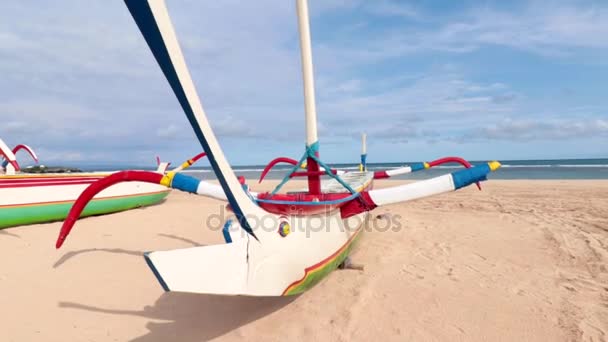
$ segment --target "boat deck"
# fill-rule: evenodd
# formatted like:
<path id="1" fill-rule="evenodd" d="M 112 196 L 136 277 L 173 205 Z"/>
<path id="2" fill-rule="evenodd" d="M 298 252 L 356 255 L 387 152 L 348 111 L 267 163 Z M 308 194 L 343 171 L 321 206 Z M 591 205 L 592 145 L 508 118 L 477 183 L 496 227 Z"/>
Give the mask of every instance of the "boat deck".
<path id="1" fill-rule="evenodd" d="M 369 186 L 372 181 L 374 176 L 374 172 L 363 172 L 356 171 L 352 172 L 348 172 L 344 174 L 340 175 L 341 179 L 346 183 L 352 187 L 355 191 L 359 192 Z M 321 188 L 323 193 L 344 193 L 349 191 L 345 187 L 333 178 L 323 179 L 321 183 Z M 298 193 L 307 192 L 307 189 L 298 189 L 298 190 L 287 192 L 290 193 Z"/>

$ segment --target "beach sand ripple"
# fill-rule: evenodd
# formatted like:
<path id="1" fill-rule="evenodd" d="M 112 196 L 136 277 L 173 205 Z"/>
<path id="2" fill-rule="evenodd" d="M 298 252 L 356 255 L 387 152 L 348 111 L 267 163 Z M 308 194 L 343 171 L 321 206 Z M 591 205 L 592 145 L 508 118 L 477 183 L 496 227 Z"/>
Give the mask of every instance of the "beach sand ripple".
<path id="1" fill-rule="evenodd" d="M 142 258 L 142 252 L 223 243 L 221 231 L 204 228 L 204 223 L 223 206 L 221 202 L 175 192 L 161 205 L 79 221 L 63 249 L 56 251 L 53 246 L 61 223 L 28 226 L 0 231 L 0 317 L 3 341 L 203 341 L 214 339 L 225 341 L 263 340 L 268 341 L 302 340 L 365 341 L 438 341 L 455 340 L 478 341 L 606 341 L 608 330 L 608 181 L 488 181 L 481 193 L 472 187 L 460 191 L 406 204 L 377 209 L 359 245 L 352 255 L 353 262 L 365 266 L 364 271 L 340 270 L 333 273 L 319 285 L 298 297 L 280 298 L 257 298 L 164 293 Z M 397 184 L 390 181 L 377 182 L 377 188 Z"/>

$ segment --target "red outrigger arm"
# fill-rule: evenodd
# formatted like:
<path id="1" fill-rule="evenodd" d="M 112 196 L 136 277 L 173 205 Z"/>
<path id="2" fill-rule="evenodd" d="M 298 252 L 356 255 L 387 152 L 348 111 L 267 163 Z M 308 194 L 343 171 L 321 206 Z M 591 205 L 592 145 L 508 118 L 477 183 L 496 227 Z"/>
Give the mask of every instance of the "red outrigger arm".
<path id="1" fill-rule="evenodd" d="M 89 201 L 91 201 L 95 195 L 107 188 L 118 183 L 136 181 L 162 185 L 171 188 L 212 198 L 225 201 L 227 200 L 225 193 L 220 185 L 210 183 L 197 179 L 193 177 L 172 171 L 165 174 L 157 172 L 128 170 L 117 172 L 101 179 L 89 185 L 78 198 L 75 202 L 63 224 L 58 238 L 56 244 L 56 248 L 60 248 L 70 232 L 76 221 L 80 216 Z M 244 178 L 239 177 L 239 181 L 244 185 Z M 258 193 L 250 192 L 252 197 L 256 197 Z"/>
<path id="2" fill-rule="evenodd" d="M 15 171 L 20 171 L 20 167 L 16 159 L 11 159 L 18 151 L 23 150 L 27 151 L 28 153 L 36 163 L 38 162 L 38 158 L 33 149 L 27 145 L 23 144 L 18 144 L 13 148 L 11 152 L 12 152 L 13 156 L 7 156 L 5 152 L 3 152 L 1 148 L 0 151 L 0 155 L 4 157 L 5 161 L 2 163 L 2 167 L 6 167 L 6 166 L 9 162 L 14 167 Z"/>
<path id="3" fill-rule="evenodd" d="M 27 145 L 23 144 L 18 144 L 12 149 L 13 154 L 15 154 L 20 150 L 24 150 L 28 152 L 28 153 L 36 163 L 38 162 L 38 158 L 33 149 Z"/>
<path id="4" fill-rule="evenodd" d="M 298 161 L 295 160 L 291 158 L 283 157 L 278 157 L 269 162 L 262 172 L 259 181 L 259 183 L 261 183 L 269 171 L 276 165 L 280 163 L 285 163 L 290 164 L 294 166 L 298 164 Z"/>
<path id="5" fill-rule="evenodd" d="M 19 144 L 14 147 L 11 152 L 12 152 L 14 156 L 19 150 L 23 150 L 27 151 L 32 158 L 37 164 L 38 160 L 37 156 L 31 147 L 28 146 L 23 144 Z M 6 166 L 9 162 L 14 167 L 15 171 L 20 171 L 20 166 L 15 158 L 13 161 L 4 152 L 0 151 L 1 155 L 4 156 L 5 160 L 3 164 L 2 162 L 2 167 L 6 167 Z"/>
<path id="6" fill-rule="evenodd" d="M 89 185 L 78 198 L 75 202 L 63 224 L 58 238 L 56 242 L 56 248 L 60 248 L 70 232 L 72 228 L 89 201 L 97 194 L 107 188 L 117 183 L 128 181 L 139 181 L 160 184 L 165 176 L 162 174 L 146 171 L 122 171 L 110 175 L 99 180 Z"/>
<path id="7" fill-rule="evenodd" d="M 170 188 L 177 172 L 187 168 L 207 154 L 203 152 L 185 162 L 179 167 L 166 174 L 156 172 L 144 171 L 135 171 L 131 170 L 116 172 L 89 185 L 78 198 L 75 202 L 63 224 L 58 238 L 56 244 L 56 248 L 60 248 L 70 232 L 72 228 L 86 206 L 98 193 L 111 186 L 122 182 L 137 181 L 164 185 Z M 217 189 L 210 183 L 203 193 L 208 194 L 213 194 L 217 193 Z"/>
<path id="8" fill-rule="evenodd" d="M 466 168 L 471 168 L 472 166 L 468 161 L 462 158 L 450 156 L 442 158 L 429 162 L 418 163 L 414 163 L 408 166 L 403 167 L 389 170 L 375 171 L 374 174 L 374 179 L 380 179 L 389 178 L 398 175 L 410 173 L 428 169 L 440 165 L 450 163 L 456 163 L 460 164 Z M 480 191 L 482 189 L 479 182 L 475 183 Z"/>
<path id="9" fill-rule="evenodd" d="M 200 159 L 206 156 L 206 154 L 205 152 L 201 152 L 192 158 L 188 160 L 183 163 L 178 167 L 173 170 L 173 172 L 178 172 L 188 168 L 195 163 Z"/>
<path id="10" fill-rule="evenodd" d="M 375 171 L 374 175 L 374 179 L 378 179 L 389 178 L 393 176 L 398 175 L 424 170 L 436 166 L 443 164 L 450 163 L 456 163 L 460 164 L 466 168 L 470 168 L 472 166 L 469 162 L 462 158 L 458 157 L 445 157 L 430 162 L 414 163 L 408 166 L 403 167 L 394 169 L 387 170 Z"/>
<path id="11" fill-rule="evenodd" d="M 260 176 L 259 182 L 260 184 L 273 167 L 279 163 L 285 163 L 290 164 L 296 166 L 299 162 L 291 158 L 285 157 L 279 157 L 274 159 L 270 162 L 268 164 L 263 170 Z M 295 177 L 318 176 L 325 175 L 327 174 L 321 166 L 318 171 L 294 172 L 288 177 L 292 178 Z M 345 172 L 331 168 L 330 172 L 334 174 L 340 174 Z"/>

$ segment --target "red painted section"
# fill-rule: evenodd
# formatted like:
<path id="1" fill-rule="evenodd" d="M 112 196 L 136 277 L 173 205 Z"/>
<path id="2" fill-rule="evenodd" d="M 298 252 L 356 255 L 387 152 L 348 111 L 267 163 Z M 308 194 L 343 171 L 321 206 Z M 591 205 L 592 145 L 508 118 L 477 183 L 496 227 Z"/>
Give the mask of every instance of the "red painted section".
<path id="1" fill-rule="evenodd" d="M 361 233 L 362 229 L 360 227 L 356 233 L 351 236 L 344 245 L 330 256 L 315 264 L 309 267 L 305 268 L 303 277 L 298 280 L 292 283 L 283 291 L 282 296 L 285 296 L 288 291 L 295 285 L 299 284 L 305 280 L 309 273 L 313 272 L 315 269 L 320 268 L 338 256 L 345 248 L 349 246 L 356 236 Z"/>
<path id="2" fill-rule="evenodd" d="M 39 202 L 23 204 L 18 204 L 0 205 L 0 208 L 20 207 L 35 206 L 54 204 L 69 203 L 74 201 L 72 200 L 63 200 L 61 201 L 55 201 Z M 168 189 L 166 190 L 153 192 L 141 193 L 126 195 L 100 197 L 96 199 L 103 200 L 110 199 L 125 198 L 150 195 L 164 193 L 162 192 L 171 191 Z"/>
<path id="3" fill-rule="evenodd" d="M 22 149 L 28 152 L 32 158 L 35 162 L 38 162 L 38 159 L 35 154 L 27 145 L 19 144 L 12 149 L 13 154 L 15 154 L 20 150 Z"/>
<path id="4" fill-rule="evenodd" d="M 387 171 L 383 170 L 381 171 L 375 171 L 374 174 L 374 179 L 382 179 L 391 177 L 385 172 Z"/>
<path id="5" fill-rule="evenodd" d="M 451 157 L 446 157 L 432 161 L 428 163 L 430 167 L 432 167 L 443 164 L 448 163 L 458 163 L 462 165 L 466 168 L 471 168 L 472 166 L 467 160 L 463 159 L 464 158 L 449 156 Z M 476 182 L 476 185 L 479 190 L 481 190 L 481 187 L 480 182 Z"/>
<path id="6" fill-rule="evenodd" d="M 321 194 L 321 179 L 319 175 L 312 174 L 308 176 L 308 187 L 310 195 L 317 195 Z M 310 173 L 314 173 L 319 171 L 319 166 L 313 158 L 309 157 L 307 159 L 307 171 Z M 318 159 L 318 152 L 315 152 L 315 154 Z"/>
<path id="7" fill-rule="evenodd" d="M 206 156 L 206 153 L 204 152 L 202 152 L 200 153 L 194 157 L 190 159 L 192 161 L 191 164 L 195 163 L 197 161 L 202 158 Z"/>
<path id="8" fill-rule="evenodd" d="M 264 169 L 261 174 L 259 181 L 260 184 L 267 174 L 276 164 L 281 163 L 285 163 L 289 164 L 294 165 L 294 166 L 298 164 L 298 161 L 295 160 L 290 158 L 284 157 L 280 157 L 276 158 L 270 162 L 268 164 Z"/>
<path id="9" fill-rule="evenodd" d="M 368 191 L 361 192 L 359 197 L 352 200 L 346 203 L 340 207 L 341 214 L 342 220 L 347 218 L 364 212 L 369 211 L 377 207 L 369 195 Z"/>
<path id="10" fill-rule="evenodd" d="M 460 164 L 466 168 L 471 168 L 472 166 L 468 161 L 464 159 L 459 157 L 449 156 L 432 161 L 427 163 L 432 167 L 448 163 L 456 163 Z M 380 171 L 374 171 L 374 179 L 381 179 L 390 177 L 384 169 Z M 479 182 L 475 183 L 480 191 L 482 189 Z"/>
<path id="11" fill-rule="evenodd" d="M 290 178 L 297 177 L 317 176 L 321 176 L 326 175 L 326 172 L 324 171 L 319 171 L 313 172 L 308 171 L 304 172 L 294 172 L 289 176 Z M 331 172 L 331 173 L 335 174 L 338 172 L 337 171 L 332 169 Z"/>
<path id="12" fill-rule="evenodd" d="M 454 157 L 450 156 L 451 157 L 446 157 L 442 158 L 429 162 L 428 163 L 430 167 L 438 166 L 439 165 L 449 163 L 457 163 L 467 168 L 469 168 L 472 166 L 469 162 L 462 158 L 458 157 Z"/>
<path id="13" fill-rule="evenodd" d="M 351 196 L 351 193 L 324 193 L 317 195 L 303 192 L 299 193 L 277 194 L 273 195 L 269 192 L 258 194 L 257 199 L 272 200 L 287 202 L 294 202 L 294 204 L 276 204 L 257 202 L 264 210 L 275 214 L 304 216 L 318 214 L 323 214 L 333 210 L 340 209 L 342 213 L 344 206 L 353 206 L 352 202 L 359 202 L 363 199 L 357 198 L 350 201 L 336 204 L 329 204 L 307 205 L 297 204 L 297 202 L 322 202 L 339 200 Z M 376 206 L 367 193 L 372 187 L 371 181 L 361 194 L 368 210 L 375 208 Z M 353 212 L 350 216 L 357 214 L 365 210 L 355 212 L 354 209 L 348 209 Z"/>
<path id="14" fill-rule="evenodd" d="M 60 248 L 70 232 L 72 228 L 89 201 L 97 194 L 103 190 L 117 183 L 128 181 L 138 181 L 156 184 L 160 184 L 163 175 L 158 173 L 146 171 L 120 171 L 99 180 L 89 185 L 78 198 L 70 210 L 62 226 L 60 233 L 56 242 L 56 248 Z"/>
<path id="15" fill-rule="evenodd" d="M 77 176 L 58 176 L 36 177 L 31 177 L 27 176 L 23 177 L 17 177 L 9 176 L 0 178 L 0 188 L 14 188 L 29 187 L 70 185 L 81 184 L 89 184 L 108 175 L 106 174 L 96 176 L 87 176 L 83 177 Z"/>
<path id="16" fill-rule="evenodd" d="M 6 183 L 10 184 L 19 183 L 38 183 L 38 182 L 42 183 L 47 182 L 78 181 L 91 180 L 93 181 L 107 176 L 110 174 L 104 174 L 100 176 L 82 177 L 77 176 L 71 177 L 13 177 L 9 176 L 0 178 L 0 184 L 4 184 Z"/>
<path id="17" fill-rule="evenodd" d="M 0 188 L 14 188 L 33 187 L 52 186 L 73 185 L 86 184 L 90 184 L 96 181 L 95 179 L 84 181 L 86 180 L 78 181 L 68 181 L 46 182 L 47 181 L 41 182 L 22 182 L 13 184 L 9 183 L 0 183 Z"/>
<path id="18" fill-rule="evenodd" d="M 294 202 L 294 204 L 275 204 L 259 202 L 257 203 L 266 211 L 276 214 L 303 216 L 325 213 L 336 209 L 348 202 L 326 205 L 328 204 L 308 205 L 297 204 L 297 202 L 316 202 L 333 201 L 343 199 L 352 195 L 349 193 L 332 193 L 328 194 L 324 193 L 318 195 L 307 193 L 301 193 L 279 194 L 263 193 L 258 195 L 257 199 L 273 200 L 277 201 Z"/>

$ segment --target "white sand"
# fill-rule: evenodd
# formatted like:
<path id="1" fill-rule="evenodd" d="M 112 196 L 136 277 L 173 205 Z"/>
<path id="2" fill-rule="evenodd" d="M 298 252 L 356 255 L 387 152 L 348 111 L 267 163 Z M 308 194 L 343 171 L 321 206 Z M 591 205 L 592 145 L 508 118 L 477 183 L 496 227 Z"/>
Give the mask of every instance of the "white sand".
<path id="1" fill-rule="evenodd" d="M 202 225 L 208 216 L 220 211 L 221 202 L 175 192 L 161 205 L 79 221 L 61 251 L 53 248 L 61 223 L 55 223 L 0 230 L 0 341 L 203 341 L 215 338 L 219 340 L 314 340 L 369 341 L 373 340 L 562 341 L 605 341 L 608 328 L 608 181 L 488 181 L 480 193 L 474 187 L 424 200 L 375 210 L 374 214 L 387 213 L 402 226 L 398 231 L 367 231 L 353 255 L 353 261 L 365 265 L 365 271 L 342 270 L 334 272 L 319 285 L 299 297 L 279 298 L 256 298 L 164 293 L 142 258 L 143 251 L 168 249 L 223 242 L 221 232 L 209 230 Z M 378 187 L 396 183 L 378 182 Z"/>

